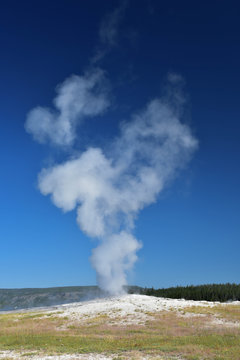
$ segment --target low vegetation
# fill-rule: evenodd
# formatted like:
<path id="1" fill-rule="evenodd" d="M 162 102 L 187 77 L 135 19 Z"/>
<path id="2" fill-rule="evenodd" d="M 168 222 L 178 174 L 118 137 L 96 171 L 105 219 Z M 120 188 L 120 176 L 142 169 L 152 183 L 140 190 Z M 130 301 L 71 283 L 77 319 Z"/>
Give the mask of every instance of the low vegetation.
<path id="1" fill-rule="evenodd" d="M 81 353 L 114 353 L 120 359 L 140 359 L 139 354 L 148 354 L 157 359 L 170 359 L 178 357 L 189 360 L 211 359 L 226 360 L 239 360 L 240 348 L 240 328 L 238 324 L 240 317 L 240 305 L 218 305 L 213 307 L 190 307 L 179 310 L 163 311 L 156 313 L 150 313 L 145 325 L 123 325 L 121 317 L 113 323 L 111 318 L 104 314 L 82 321 L 72 320 L 66 317 L 61 317 L 59 313 L 30 312 L 26 313 L 13 313 L 0 315 L 0 350 L 7 350 L 26 351 L 24 358 L 35 351 L 48 354 Z M 222 320 L 221 326 L 215 323 L 217 318 Z"/>
<path id="2" fill-rule="evenodd" d="M 148 317 L 145 324 L 135 324 L 124 322 L 118 309 L 113 312 L 114 320 L 105 313 L 99 313 L 94 317 L 87 317 L 78 319 L 68 318 L 60 311 L 28 311 L 8 314 L 0 313 L 0 351 L 12 350 L 19 353 L 19 358 L 30 359 L 33 354 L 77 354 L 96 353 L 115 354 L 114 359 L 122 360 L 131 359 L 141 359 L 145 353 L 152 359 L 217 360 L 240 360 L 240 305 L 232 303 L 220 303 L 225 301 L 240 300 L 240 285 L 232 284 L 215 284 L 209 285 L 178 287 L 165 289 L 128 288 L 128 292 L 172 298 L 183 298 L 191 300 L 208 300 L 221 302 L 212 306 L 193 306 L 177 310 L 173 308 L 169 311 L 145 312 L 140 308 L 135 311 L 142 312 Z M 45 301 L 74 299 L 79 296 L 85 296 L 90 289 L 91 294 L 95 294 L 100 290 L 95 287 L 91 288 L 71 288 L 35 289 L 1 290 L 4 307 L 9 306 L 9 298 L 12 305 L 17 304 L 21 308 L 27 300 L 29 307 L 33 300 L 38 304 L 44 297 Z M 11 359 L 11 355 L 6 355 L 5 359 Z"/>

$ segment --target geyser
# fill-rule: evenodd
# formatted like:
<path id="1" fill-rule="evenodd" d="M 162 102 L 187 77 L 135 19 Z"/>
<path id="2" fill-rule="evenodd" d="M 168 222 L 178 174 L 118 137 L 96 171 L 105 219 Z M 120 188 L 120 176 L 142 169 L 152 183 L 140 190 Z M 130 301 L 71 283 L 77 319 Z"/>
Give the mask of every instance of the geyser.
<path id="1" fill-rule="evenodd" d="M 188 126 L 180 121 L 181 107 L 183 98 L 176 83 L 181 81 L 181 77 L 171 76 L 167 96 L 150 101 L 142 110 L 131 116 L 129 121 L 121 123 L 118 137 L 111 141 L 104 150 L 98 147 L 86 147 L 85 151 L 77 155 L 74 149 L 74 144 L 80 137 L 78 130 L 80 124 L 89 117 L 97 116 L 106 111 L 110 104 L 106 78 L 104 72 L 99 69 L 93 69 L 82 76 L 73 76 L 64 81 L 57 89 L 57 95 L 54 100 L 55 110 L 39 107 L 32 110 L 28 115 L 26 122 L 26 129 L 39 142 L 50 142 L 65 149 L 67 147 L 71 155 L 69 159 L 62 163 L 43 169 L 40 173 L 38 179 L 38 185 L 42 195 L 50 195 L 53 203 L 65 212 L 76 209 L 78 225 L 88 236 L 99 239 L 99 245 L 92 253 L 91 262 L 97 273 L 97 280 L 100 287 L 111 294 L 119 294 L 127 282 L 126 277 L 127 271 L 132 268 L 137 259 L 137 251 L 141 248 L 141 244 L 133 234 L 134 222 L 140 210 L 157 200 L 157 196 L 174 177 L 177 171 L 184 167 L 188 162 L 197 146 L 197 142 Z M 172 79 L 174 79 L 174 85 L 170 92 Z"/>

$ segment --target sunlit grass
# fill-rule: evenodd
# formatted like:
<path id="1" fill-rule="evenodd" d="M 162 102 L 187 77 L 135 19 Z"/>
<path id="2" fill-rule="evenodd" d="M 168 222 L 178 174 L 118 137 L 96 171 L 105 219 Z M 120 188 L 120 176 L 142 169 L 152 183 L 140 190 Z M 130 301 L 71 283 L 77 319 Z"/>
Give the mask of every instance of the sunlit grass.
<path id="1" fill-rule="evenodd" d="M 137 352 L 157 355 L 166 359 L 173 355 L 189 360 L 206 359 L 239 360 L 240 348 L 240 329 L 218 326 L 207 327 L 209 316 L 197 316 L 197 314 L 205 314 L 211 316 L 218 314 L 226 319 L 238 321 L 240 307 L 229 305 L 225 307 L 220 305 L 213 308 L 197 307 L 188 308 L 183 311 L 195 313 L 195 317 L 182 317 L 173 311 L 156 314 L 151 313 L 149 319 L 144 326 L 140 325 L 123 325 L 120 318 L 118 324 L 111 324 L 112 319 L 105 314 L 100 314 L 93 318 L 77 321 L 62 317 L 55 313 L 32 313 L 4 314 L 0 315 L 0 350 L 37 351 L 47 353 L 87 353 L 91 352 L 102 353 L 114 353 L 125 359 L 131 359 L 130 354 Z M 29 355 L 25 354 L 24 359 Z"/>
<path id="2" fill-rule="evenodd" d="M 240 306 L 238 305 L 222 304 L 221 304 L 211 307 L 200 307 L 202 306 L 197 307 L 193 306 L 194 307 L 189 307 L 184 309 L 184 312 L 187 312 L 197 314 L 201 314 L 218 316 L 220 318 L 230 321 L 240 321 Z"/>

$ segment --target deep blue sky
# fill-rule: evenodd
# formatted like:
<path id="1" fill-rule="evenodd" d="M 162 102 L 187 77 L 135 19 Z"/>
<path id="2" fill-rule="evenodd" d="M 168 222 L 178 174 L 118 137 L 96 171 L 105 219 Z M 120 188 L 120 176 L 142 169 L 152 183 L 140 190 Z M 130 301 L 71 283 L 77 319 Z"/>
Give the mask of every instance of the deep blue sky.
<path id="1" fill-rule="evenodd" d="M 145 286 L 163 287 L 175 285 L 220 282 L 239 282 L 240 266 L 239 258 L 240 242 L 239 216 L 240 212 L 240 140 L 240 94 L 239 90 L 240 76 L 240 27 L 239 16 L 240 6 L 237 1 L 158 1 L 130 0 L 120 24 L 117 43 L 100 62 L 100 66 L 105 69 L 111 82 L 114 106 L 100 124 L 96 122 L 86 127 L 84 135 L 85 142 L 98 141 L 117 135 L 119 121 L 143 106 L 151 99 L 161 95 L 162 85 L 169 71 L 181 74 L 186 82 L 186 89 L 189 99 L 187 120 L 199 142 L 199 149 L 189 166 L 174 183 L 160 195 L 158 202 L 142 211 L 137 221 L 136 234 L 143 243 L 143 248 L 139 253 L 139 260 L 129 278 L 130 283 Z M 55 93 L 55 87 L 71 74 L 82 74 L 96 50 L 99 39 L 99 26 L 106 13 L 112 12 L 119 5 L 119 1 L 78 0 L 26 1 L 0 1 L 0 41 L 1 45 L 0 68 L 0 86 L 1 100 L 0 113 L 1 129 L 0 134 L 1 158 L 0 192 L 1 205 L 0 216 L 0 288 L 96 284 L 95 275 L 88 260 L 95 242 L 87 238 L 79 229 L 75 220 L 75 212 L 64 214 L 50 202 L 49 198 L 42 196 L 37 188 L 37 173 L 51 159 L 61 160 L 61 155 L 52 149 L 34 142 L 24 129 L 24 124 L 28 111 L 37 105 L 50 106 Z"/>

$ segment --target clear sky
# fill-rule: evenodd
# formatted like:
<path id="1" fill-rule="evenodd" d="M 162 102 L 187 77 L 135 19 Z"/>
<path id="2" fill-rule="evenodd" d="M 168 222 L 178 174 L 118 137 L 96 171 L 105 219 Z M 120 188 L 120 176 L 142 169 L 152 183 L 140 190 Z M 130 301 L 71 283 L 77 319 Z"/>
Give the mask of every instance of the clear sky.
<path id="1" fill-rule="evenodd" d="M 239 283 L 240 219 L 240 140 L 240 103 L 239 94 L 240 72 L 240 31 L 239 14 L 240 6 L 237 1 L 185 1 L 129 0 L 123 7 L 123 2 L 90 0 L 26 1 L 0 2 L 0 36 L 1 50 L 0 63 L 1 83 L 0 130 L 1 162 L 0 187 L 1 210 L 0 217 L 0 288 L 61 286 L 68 285 L 91 285 L 96 283 L 96 275 L 89 261 L 92 249 L 98 244 L 79 229 L 74 210 L 65 214 L 37 189 L 37 176 L 43 167 L 66 160 L 66 154 L 53 146 L 38 144 L 25 130 L 24 126 L 28 112 L 37 106 L 52 107 L 56 86 L 72 74 L 82 75 L 98 55 L 97 65 L 106 72 L 111 90 L 111 106 L 109 111 L 92 121 L 87 121 L 82 131 L 80 148 L 85 149 L 89 145 L 103 144 L 118 135 L 120 121 L 128 119 L 148 102 L 162 94 L 168 73 L 178 73 L 184 78 L 188 101 L 183 121 L 189 125 L 200 146 L 185 170 L 159 194 L 158 201 L 139 212 L 134 233 L 144 246 L 138 253 L 138 260 L 129 276 L 129 283 L 144 286 L 165 287 L 177 285 L 234 282 Z M 108 35 L 100 32 L 104 28 Z"/>

